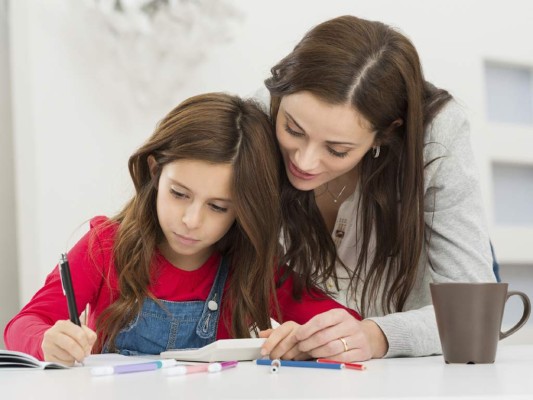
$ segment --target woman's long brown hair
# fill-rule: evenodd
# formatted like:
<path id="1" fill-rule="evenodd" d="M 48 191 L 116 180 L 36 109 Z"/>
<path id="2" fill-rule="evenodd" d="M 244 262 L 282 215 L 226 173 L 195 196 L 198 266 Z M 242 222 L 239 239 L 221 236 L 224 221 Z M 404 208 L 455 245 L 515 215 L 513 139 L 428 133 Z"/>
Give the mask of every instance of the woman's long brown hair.
<path id="1" fill-rule="evenodd" d="M 115 351 L 115 339 L 120 330 L 140 312 L 145 296 L 153 297 L 149 289 L 154 271 L 154 256 L 157 245 L 165 238 L 158 223 L 156 207 L 157 187 L 161 170 L 164 165 L 182 159 L 199 160 L 215 164 L 229 164 L 233 165 L 232 200 L 236 213 L 236 221 L 225 236 L 217 244 L 218 250 L 228 258 L 230 267 L 228 290 L 223 301 L 231 307 L 231 324 L 228 328 L 234 337 L 250 337 L 249 325 L 254 322 L 261 330 L 270 327 L 270 305 L 275 304 L 274 287 L 274 263 L 277 257 L 280 220 L 279 180 L 281 161 L 269 117 L 252 101 L 221 93 L 211 93 L 190 98 L 179 105 L 160 122 L 152 136 L 129 158 L 129 169 L 136 193 L 123 210 L 109 222 L 119 224 L 113 251 L 114 265 L 118 278 L 119 296 L 104 312 L 97 321 L 99 336 L 108 343 L 110 351 Z M 157 165 L 156 172 L 152 174 L 148 165 L 149 156 L 155 157 Z"/>
<path id="2" fill-rule="evenodd" d="M 424 162 L 423 153 L 425 129 L 442 107 L 451 97 L 446 91 L 436 88 L 424 80 L 419 58 L 415 48 L 408 38 L 383 23 L 365 20 L 352 16 L 343 16 L 322 23 L 307 33 L 290 54 L 271 69 L 271 77 L 264 81 L 271 94 L 271 114 L 275 122 L 282 97 L 302 91 L 308 91 L 323 101 L 335 105 L 351 104 L 371 125 L 376 134 L 376 141 L 381 147 L 379 158 L 374 159 L 369 152 L 363 158 L 358 166 L 361 197 L 358 207 L 358 243 L 354 245 L 354 251 L 361 248 L 351 274 L 352 294 L 361 289 L 360 311 L 365 315 L 370 303 L 376 300 L 381 286 L 385 288 L 381 297 L 384 312 L 401 311 L 415 282 L 424 239 Z M 311 284 L 321 284 L 330 277 L 335 277 L 336 248 L 315 202 L 313 192 L 301 192 L 290 186 L 288 179 L 284 179 L 282 196 L 284 233 L 287 243 L 286 261 L 302 275 L 302 283 L 294 289 L 300 291 Z M 376 249 L 371 252 L 369 248 L 373 231 L 376 239 Z"/>

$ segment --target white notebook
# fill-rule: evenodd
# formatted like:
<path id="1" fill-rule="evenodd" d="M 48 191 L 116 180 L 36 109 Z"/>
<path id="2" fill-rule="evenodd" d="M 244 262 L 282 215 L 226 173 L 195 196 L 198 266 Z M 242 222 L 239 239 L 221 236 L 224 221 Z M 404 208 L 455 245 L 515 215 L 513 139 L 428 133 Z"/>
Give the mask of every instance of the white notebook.
<path id="1" fill-rule="evenodd" d="M 67 366 L 59 363 L 53 362 L 47 362 L 41 361 L 29 354 L 21 352 L 4 350 L 0 349 L 0 368 L 2 369 L 6 368 L 7 369 L 30 368 L 39 369 L 61 369 L 70 368 Z"/>
<path id="2" fill-rule="evenodd" d="M 162 358 L 173 358 L 180 361 L 201 361 L 205 362 L 228 361 L 251 361 L 262 357 L 260 353 L 261 347 L 266 339 L 260 338 L 252 338 L 250 339 L 224 339 L 218 340 L 210 344 L 198 349 L 176 350 L 171 350 L 165 351 L 160 354 Z"/>

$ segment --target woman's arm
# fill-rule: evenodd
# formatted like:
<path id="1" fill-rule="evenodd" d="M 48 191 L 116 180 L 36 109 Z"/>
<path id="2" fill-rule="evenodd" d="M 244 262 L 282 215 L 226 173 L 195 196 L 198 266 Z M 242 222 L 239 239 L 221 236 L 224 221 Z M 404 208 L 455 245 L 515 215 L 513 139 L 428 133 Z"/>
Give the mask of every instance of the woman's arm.
<path id="1" fill-rule="evenodd" d="M 406 311 L 378 317 L 372 318 L 381 328 L 390 343 L 386 357 L 403 356 L 421 356 L 441 353 L 441 347 L 433 308 L 429 291 L 429 282 L 494 282 L 495 278 L 492 269 L 492 257 L 490 249 L 490 243 L 483 210 L 480 186 L 475 161 L 470 142 L 470 129 L 468 121 L 462 109 L 455 101 L 451 101 L 434 120 L 426 133 L 424 155 L 426 165 L 424 178 L 425 186 L 425 238 L 429 245 L 425 246 L 419 265 L 421 271 L 417 282 L 409 298 Z"/>

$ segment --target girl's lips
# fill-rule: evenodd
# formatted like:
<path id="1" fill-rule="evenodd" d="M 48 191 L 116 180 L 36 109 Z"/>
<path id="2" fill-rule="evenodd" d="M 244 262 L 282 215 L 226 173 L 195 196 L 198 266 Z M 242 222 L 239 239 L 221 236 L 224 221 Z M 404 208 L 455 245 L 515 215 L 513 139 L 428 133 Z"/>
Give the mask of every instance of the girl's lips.
<path id="1" fill-rule="evenodd" d="M 190 245 L 194 244 L 200 240 L 195 239 L 185 236 L 178 234 L 176 234 L 177 237 L 179 242 L 185 245 Z"/>
<path id="2" fill-rule="evenodd" d="M 299 169 L 289 160 L 288 164 L 288 168 L 291 174 L 300 179 L 306 180 L 310 180 L 317 176 L 317 174 L 309 174 Z"/>

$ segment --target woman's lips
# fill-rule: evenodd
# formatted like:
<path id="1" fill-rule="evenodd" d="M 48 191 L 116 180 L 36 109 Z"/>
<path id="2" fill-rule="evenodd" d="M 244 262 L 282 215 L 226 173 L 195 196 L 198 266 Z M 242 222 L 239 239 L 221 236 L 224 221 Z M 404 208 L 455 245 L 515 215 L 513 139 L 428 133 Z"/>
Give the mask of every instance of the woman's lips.
<path id="1" fill-rule="evenodd" d="M 316 177 L 318 175 L 316 174 L 310 174 L 298 169 L 289 159 L 288 168 L 291 174 L 300 179 L 306 180 L 310 180 Z"/>

